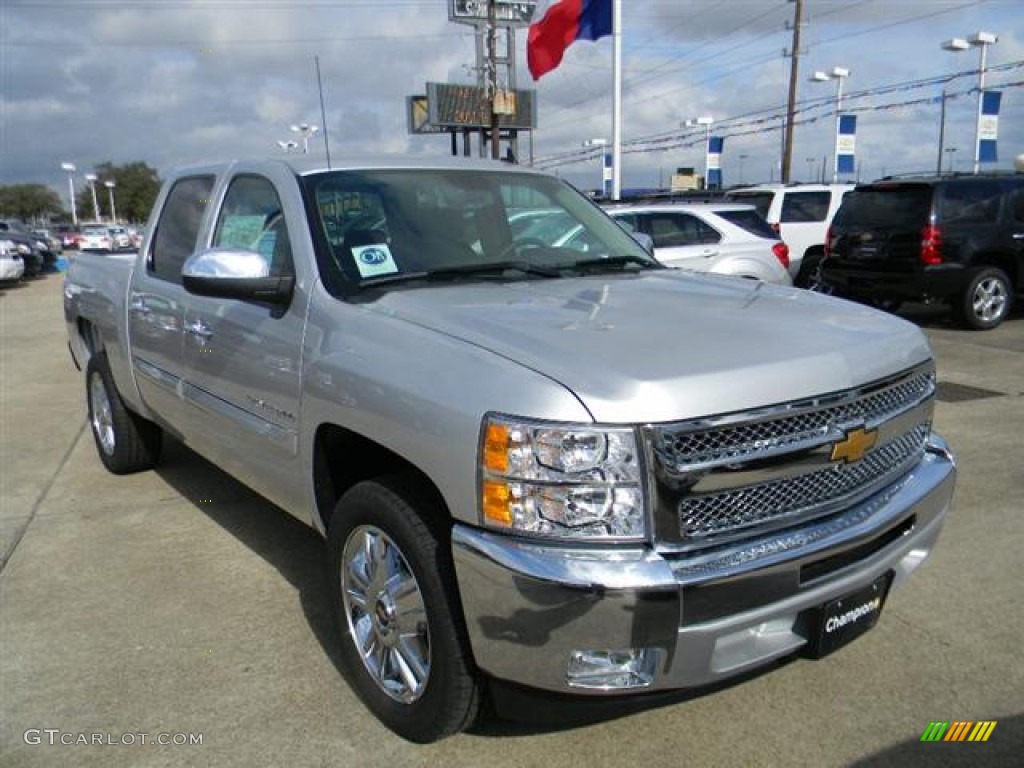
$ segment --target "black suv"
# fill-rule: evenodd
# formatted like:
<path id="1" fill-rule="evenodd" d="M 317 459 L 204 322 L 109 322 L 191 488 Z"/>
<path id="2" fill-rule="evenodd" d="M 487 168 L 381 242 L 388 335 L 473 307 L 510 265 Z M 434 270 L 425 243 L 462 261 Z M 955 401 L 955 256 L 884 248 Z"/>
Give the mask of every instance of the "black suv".
<path id="1" fill-rule="evenodd" d="M 1006 319 L 1016 291 L 1024 288 L 1024 173 L 1008 175 L 958 175 L 900 179 L 884 179 L 857 187 L 845 197 L 830 227 L 820 278 L 824 288 L 836 294 L 892 308 L 905 300 L 949 302 L 957 319 L 972 329 L 992 329 Z"/>

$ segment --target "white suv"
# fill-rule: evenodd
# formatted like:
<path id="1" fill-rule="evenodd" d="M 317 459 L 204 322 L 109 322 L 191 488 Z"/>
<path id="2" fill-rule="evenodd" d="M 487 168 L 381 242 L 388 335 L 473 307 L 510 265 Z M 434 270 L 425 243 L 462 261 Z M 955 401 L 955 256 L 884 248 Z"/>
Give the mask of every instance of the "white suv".
<path id="1" fill-rule="evenodd" d="M 789 247 L 789 270 L 795 285 L 806 288 L 810 276 L 823 256 L 827 230 L 845 194 L 854 188 L 854 184 L 765 184 L 729 191 L 726 196 L 730 200 L 754 205 Z"/>

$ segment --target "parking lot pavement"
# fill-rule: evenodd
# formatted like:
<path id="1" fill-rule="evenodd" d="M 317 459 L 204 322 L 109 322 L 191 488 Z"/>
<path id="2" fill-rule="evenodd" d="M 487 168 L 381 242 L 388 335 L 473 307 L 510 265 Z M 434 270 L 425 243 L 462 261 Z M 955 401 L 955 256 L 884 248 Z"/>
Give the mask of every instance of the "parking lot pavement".
<path id="1" fill-rule="evenodd" d="M 488 721 L 471 732 L 425 748 L 401 741 L 372 719 L 337 672 L 318 536 L 174 442 L 159 471 L 115 478 L 102 470 L 85 424 L 84 387 L 67 354 L 62 322 L 60 276 L 54 275 L 0 292 L 0 545 L 6 561 L 0 579 L 0 763 L 5 766 L 370 766 L 735 765 L 990 766 L 1018 764 L 1024 745 L 1024 666 L 1021 662 L 1024 475 L 1019 446 L 1024 423 L 1024 319 L 1019 312 L 999 329 L 985 333 L 958 332 L 929 310 L 907 315 L 924 323 L 937 351 L 942 393 L 935 422 L 957 451 L 961 470 L 955 505 L 934 558 L 888 601 L 878 626 L 855 644 L 820 662 L 799 660 L 710 695 L 665 703 L 574 727 Z M 988 743 L 920 743 L 923 730 L 934 720 L 997 720 Z"/>

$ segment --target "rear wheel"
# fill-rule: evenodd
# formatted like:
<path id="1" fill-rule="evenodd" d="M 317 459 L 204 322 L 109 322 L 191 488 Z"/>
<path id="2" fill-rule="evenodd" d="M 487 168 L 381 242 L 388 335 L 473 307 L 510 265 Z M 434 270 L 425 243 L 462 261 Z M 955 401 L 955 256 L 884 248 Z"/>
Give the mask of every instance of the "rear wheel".
<path id="1" fill-rule="evenodd" d="M 996 267 L 985 267 L 975 273 L 963 292 L 954 304 L 954 313 L 959 320 L 970 329 L 979 330 L 986 330 L 997 327 L 1007 316 L 1011 307 L 1013 298 L 1013 289 L 1007 273 Z"/>
<path id="2" fill-rule="evenodd" d="M 390 729 L 412 742 L 433 742 L 467 728 L 475 720 L 480 700 L 480 686 L 472 663 L 461 614 L 450 551 L 448 526 L 433 494 L 405 475 L 357 484 L 339 500 L 330 524 L 328 536 L 329 586 L 342 638 L 342 658 L 350 681 L 367 707 Z"/>
<path id="3" fill-rule="evenodd" d="M 159 461 L 162 445 L 162 432 L 158 426 L 129 410 L 123 402 L 114 384 L 105 353 L 96 353 L 90 357 L 86 371 L 86 381 L 89 422 L 101 461 L 110 472 L 117 474 L 127 474 L 152 468 Z"/>

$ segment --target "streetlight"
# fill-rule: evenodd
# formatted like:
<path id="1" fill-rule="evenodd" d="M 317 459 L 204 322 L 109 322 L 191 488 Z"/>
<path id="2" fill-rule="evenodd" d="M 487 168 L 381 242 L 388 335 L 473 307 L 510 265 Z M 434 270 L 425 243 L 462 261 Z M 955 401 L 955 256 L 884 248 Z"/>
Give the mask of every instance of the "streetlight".
<path id="1" fill-rule="evenodd" d="M 601 162 L 601 189 L 603 194 L 607 197 L 609 196 L 608 183 L 610 180 L 610 168 L 605 165 L 605 151 L 599 151 L 599 158 Z M 603 138 L 595 138 L 583 141 L 582 145 L 585 148 L 605 148 L 608 144 L 608 140 Z"/>
<path id="2" fill-rule="evenodd" d="M 960 51 L 967 50 L 969 46 L 979 46 L 979 70 L 975 133 L 973 173 L 978 174 L 980 166 L 980 152 L 981 126 L 986 68 L 987 47 L 998 42 L 998 38 L 994 33 L 979 31 L 965 38 L 954 38 L 941 44 L 944 49 L 952 51 Z"/>
<path id="3" fill-rule="evenodd" d="M 683 127 L 690 128 L 700 126 L 704 126 L 705 130 L 705 138 L 704 145 L 705 153 L 704 176 L 704 189 L 708 189 L 708 180 L 710 156 L 710 134 L 711 126 L 714 121 L 712 116 L 702 116 L 696 118 L 684 120 Z"/>
<path id="4" fill-rule="evenodd" d="M 108 180 L 104 182 L 104 184 L 108 190 L 109 200 L 111 212 L 111 223 L 116 224 L 116 212 L 114 198 L 114 189 L 116 186 L 116 182 L 112 180 Z"/>
<path id="5" fill-rule="evenodd" d="M 73 225 L 77 226 L 78 222 L 76 208 L 73 177 L 76 171 L 76 166 L 69 162 L 61 162 L 61 169 L 68 173 L 69 194 Z"/>
<path id="6" fill-rule="evenodd" d="M 813 82 L 826 82 L 834 79 L 837 84 L 835 107 L 835 126 L 832 183 L 837 183 L 839 170 L 839 126 L 842 103 L 843 80 L 849 76 L 851 71 L 847 68 L 837 66 L 832 68 L 829 72 L 819 71 L 814 72 L 810 79 Z"/>
<path id="7" fill-rule="evenodd" d="M 99 177 L 93 173 L 87 173 L 84 178 L 88 181 L 91 192 L 94 211 L 95 221 L 99 222 L 101 221 L 95 187 L 95 183 Z"/>
<path id="8" fill-rule="evenodd" d="M 943 86 L 941 97 L 940 122 L 939 143 L 937 159 L 937 173 L 941 174 L 942 168 L 942 157 L 944 153 L 945 128 L 946 116 L 946 102 L 948 98 L 947 88 L 948 84 Z M 970 45 L 965 39 L 959 38 L 954 38 L 944 41 L 941 45 L 942 49 L 952 52 L 960 52 L 969 49 Z"/>
<path id="9" fill-rule="evenodd" d="M 741 186 L 744 182 L 744 162 L 749 155 L 744 153 L 739 155 L 739 182 Z"/>
<path id="10" fill-rule="evenodd" d="M 814 165 L 816 162 L 816 158 L 812 157 L 807 157 L 806 161 L 808 164 L 809 172 L 809 181 L 814 183 L 815 179 Z"/>
<path id="11" fill-rule="evenodd" d="M 293 140 L 278 140 L 277 143 L 282 150 L 286 153 L 298 148 L 298 143 Z"/>
<path id="12" fill-rule="evenodd" d="M 951 173 L 953 172 L 953 163 L 954 159 L 953 154 L 957 151 L 957 147 L 948 147 L 944 149 L 944 153 L 946 154 L 948 159 L 947 162 L 948 172 Z"/>
<path id="13" fill-rule="evenodd" d="M 319 130 L 318 126 L 312 125 L 305 123 L 291 125 L 291 131 L 299 134 L 302 139 L 303 153 L 308 155 L 308 138 Z"/>

